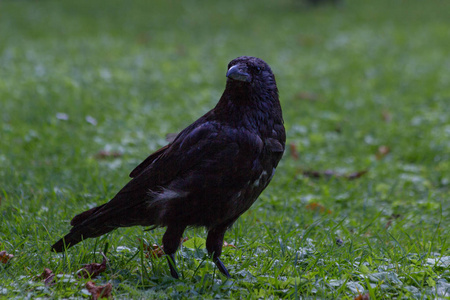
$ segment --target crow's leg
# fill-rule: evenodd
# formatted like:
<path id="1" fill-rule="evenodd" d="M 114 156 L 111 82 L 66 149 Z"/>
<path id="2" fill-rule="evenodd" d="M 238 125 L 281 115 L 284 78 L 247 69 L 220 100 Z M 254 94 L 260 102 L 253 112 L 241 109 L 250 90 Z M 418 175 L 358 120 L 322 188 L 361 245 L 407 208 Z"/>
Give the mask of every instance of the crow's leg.
<path id="1" fill-rule="evenodd" d="M 214 262 L 218 268 L 220 272 L 229 278 L 231 278 L 230 274 L 225 266 L 219 258 L 222 252 L 223 241 L 225 232 L 227 230 L 227 226 L 222 227 L 217 227 L 209 230 L 206 242 L 206 247 L 209 254 L 211 255 Z"/>
<path id="2" fill-rule="evenodd" d="M 176 269 L 175 253 L 179 246 L 181 238 L 186 226 L 168 226 L 168 227 L 162 239 L 164 251 L 166 253 L 171 275 L 178 280 L 179 276 Z"/>

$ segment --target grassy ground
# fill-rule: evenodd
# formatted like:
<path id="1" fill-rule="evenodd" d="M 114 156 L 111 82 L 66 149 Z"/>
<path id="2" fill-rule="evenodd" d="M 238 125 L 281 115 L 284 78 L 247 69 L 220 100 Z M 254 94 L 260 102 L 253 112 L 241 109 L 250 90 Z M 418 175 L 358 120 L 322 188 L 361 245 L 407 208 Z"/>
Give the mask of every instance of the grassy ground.
<path id="1" fill-rule="evenodd" d="M 101 1 L 0 1 L 0 250 L 15 256 L 0 267 L 0 298 L 89 297 L 85 284 L 92 279 L 78 279 L 76 273 L 83 264 L 102 261 L 101 251 L 107 251 L 107 270 L 93 280 L 97 285 L 111 283 L 114 298 L 172 297 L 177 298 L 337 298 L 352 299 L 362 293 L 373 299 L 450 298 L 450 112 L 449 1 L 365 1 L 349 0 L 339 7 L 327 6 L 312 9 L 292 0 L 278 1 L 161 1 L 157 2 Z M 182 277 L 179 281 L 171 278 L 164 259 L 148 259 L 143 255 L 138 238 L 150 244 L 159 243 L 164 230 L 144 232 L 142 228 L 120 229 L 105 237 L 84 242 L 63 256 L 49 252 L 50 245 L 69 229 L 69 220 L 77 213 L 111 198 L 128 179 L 128 172 L 148 154 L 165 144 L 164 135 L 180 130 L 215 105 L 224 87 L 227 62 L 240 55 L 258 56 L 269 62 L 277 77 L 290 146 L 270 186 L 248 212 L 244 214 L 226 236 L 226 241 L 237 248 L 227 247 L 222 257 L 234 278 L 228 281 L 217 272 L 202 248 L 187 244 L 177 254 Z M 58 274 L 51 286 L 33 278 L 46 268 Z M 199 241 L 205 237 L 203 230 L 188 230 L 184 236 Z M 314 178 L 302 172 L 329 170 L 335 176 Z M 342 175 L 365 170 L 366 174 L 352 181 Z"/>

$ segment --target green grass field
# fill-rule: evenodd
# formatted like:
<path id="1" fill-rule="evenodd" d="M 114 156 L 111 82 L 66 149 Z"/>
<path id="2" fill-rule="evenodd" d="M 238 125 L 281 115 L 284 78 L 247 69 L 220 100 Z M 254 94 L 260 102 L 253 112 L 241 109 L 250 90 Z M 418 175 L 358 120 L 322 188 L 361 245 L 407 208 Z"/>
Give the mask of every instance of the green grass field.
<path id="1" fill-rule="evenodd" d="M 338 6 L 326 5 L 314 9 L 294 0 L 272 1 L 0 1 L 0 250 L 15 256 L 0 266 L 0 298 L 89 298 L 86 283 L 91 280 L 97 285 L 112 284 L 112 295 L 116 298 L 291 298 L 352 299 L 362 293 L 373 299 L 450 299 L 450 25 L 448 1 L 349 0 Z M 67 256 L 50 252 L 50 245 L 68 231 L 70 219 L 79 212 L 109 200 L 128 180 L 128 173 L 151 152 L 166 144 L 165 135 L 181 130 L 215 105 L 225 86 L 226 66 L 231 59 L 243 55 L 259 56 L 270 64 L 278 80 L 289 146 L 270 186 L 224 237 L 233 246 L 224 248 L 223 260 L 233 278 L 228 280 L 217 271 L 200 243 L 205 236 L 204 229 L 188 229 L 184 235 L 191 240 L 176 253 L 182 279 L 172 280 L 164 258 L 146 258 L 141 241 L 151 245 L 160 243 L 164 229 L 149 231 L 139 227 L 121 229 L 101 238 L 88 240 L 67 251 Z M 76 272 L 85 264 L 102 261 L 101 252 L 107 252 L 107 270 L 95 278 L 79 279 Z M 34 278 L 46 268 L 57 274 L 51 285 Z M 347 175 L 367 170 L 362 176 L 350 181 Z M 309 176 L 304 171 L 321 175 L 327 170 L 335 176 Z"/>

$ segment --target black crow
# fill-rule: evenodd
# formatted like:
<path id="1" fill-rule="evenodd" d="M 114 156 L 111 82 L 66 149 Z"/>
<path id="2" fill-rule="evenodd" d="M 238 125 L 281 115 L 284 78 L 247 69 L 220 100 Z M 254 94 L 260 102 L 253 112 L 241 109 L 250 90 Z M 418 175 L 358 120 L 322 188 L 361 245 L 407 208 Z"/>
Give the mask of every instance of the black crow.
<path id="1" fill-rule="evenodd" d="M 220 259 L 225 232 L 253 203 L 270 182 L 285 149 L 285 131 L 275 78 L 268 64 L 259 58 L 243 56 L 231 61 L 228 66 L 226 88 L 219 102 L 214 108 L 178 134 L 172 142 L 152 154 L 133 170 L 130 175 L 133 179 L 127 184 L 108 202 L 77 215 L 72 219 L 70 232 L 52 246 L 53 251 L 61 252 L 85 239 L 101 236 L 119 227 L 139 226 L 168 227 L 162 239 L 164 252 L 167 254 L 171 275 L 178 279 L 174 255 L 180 244 L 180 240 L 185 229 L 189 226 L 207 228 L 206 248 L 220 271 L 229 278 L 229 273 Z"/>

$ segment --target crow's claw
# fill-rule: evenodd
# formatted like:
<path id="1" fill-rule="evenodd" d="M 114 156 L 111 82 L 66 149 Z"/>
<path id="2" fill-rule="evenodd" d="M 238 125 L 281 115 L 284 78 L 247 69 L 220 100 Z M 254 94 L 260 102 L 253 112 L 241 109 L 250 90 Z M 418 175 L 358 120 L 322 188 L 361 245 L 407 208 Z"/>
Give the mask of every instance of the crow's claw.
<path id="1" fill-rule="evenodd" d="M 168 262 L 170 270 L 171 275 L 173 278 L 178 279 L 179 277 L 178 273 L 176 269 L 175 257 L 174 254 L 169 254 L 167 257 Z"/>
<path id="2" fill-rule="evenodd" d="M 231 277 L 227 269 L 223 263 L 219 258 L 215 258 L 214 261 L 220 272 L 226 276 L 227 278 L 231 278 Z"/>

